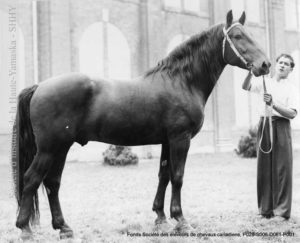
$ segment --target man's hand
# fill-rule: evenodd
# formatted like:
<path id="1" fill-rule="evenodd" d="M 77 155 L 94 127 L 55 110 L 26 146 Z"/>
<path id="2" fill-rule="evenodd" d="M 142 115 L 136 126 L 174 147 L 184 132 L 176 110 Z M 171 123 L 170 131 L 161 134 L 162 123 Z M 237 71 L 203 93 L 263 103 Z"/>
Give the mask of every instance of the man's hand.
<path id="1" fill-rule="evenodd" d="M 265 101 L 267 105 L 271 106 L 273 101 L 272 100 L 272 95 L 270 94 L 266 94 L 268 93 L 264 94 L 264 103 Z"/>

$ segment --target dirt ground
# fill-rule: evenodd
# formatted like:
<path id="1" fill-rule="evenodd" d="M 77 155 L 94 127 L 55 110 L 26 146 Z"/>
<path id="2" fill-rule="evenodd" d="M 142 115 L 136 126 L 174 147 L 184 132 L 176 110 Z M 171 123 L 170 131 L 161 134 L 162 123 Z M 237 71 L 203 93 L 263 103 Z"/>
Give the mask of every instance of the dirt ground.
<path id="1" fill-rule="evenodd" d="M 171 236 L 171 230 L 164 236 L 148 236 L 147 234 L 155 233 L 154 221 L 156 216 L 151 209 L 158 181 L 158 158 L 150 160 L 142 160 L 137 166 L 119 167 L 108 167 L 99 162 L 68 162 L 64 171 L 60 195 L 62 207 L 66 221 L 74 229 L 75 237 L 71 240 L 61 240 L 60 242 L 246 242 L 300 242 L 300 166 L 299 161 L 300 153 L 296 152 L 294 160 L 293 202 L 292 216 L 290 220 L 285 222 L 276 222 L 260 218 L 257 214 L 256 189 L 256 159 L 242 159 L 233 154 L 192 155 L 188 157 L 182 191 L 182 204 L 184 215 L 194 229 L 189 236 Z M 16 204 L 12 194 L 9 165 L 0 164 L 0 242 L 19 242 L 20 231 L 14 226 L 16 217 Z M 59 242 L 59 234 L 52 229 L 50 212 L 46 196 L 40 190 L 41 225 L 34 229 L 34 242 Z M 169 215 L 170 187 L 168 187 L 165 205 L 167 215 Z M 174 221 L 169 219 L 170 223 L 175 225 Z"/>

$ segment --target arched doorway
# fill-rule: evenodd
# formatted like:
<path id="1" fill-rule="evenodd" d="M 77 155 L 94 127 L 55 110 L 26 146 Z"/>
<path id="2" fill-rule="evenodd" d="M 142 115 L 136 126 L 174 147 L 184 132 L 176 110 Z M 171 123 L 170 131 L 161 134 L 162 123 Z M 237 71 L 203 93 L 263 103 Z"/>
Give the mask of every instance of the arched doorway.
<path id="1" fill-rule="evenodd" d="M 130 51 L 128 43 L 126 39 L 120 30 L 115 26 L 109 23 L 105 22 L 98 22 L 89 26 L 84 32 L 79 44 L 79 61 L 80 71 L 86 73 L 96 75 L 103 77 L 115 79 L 126 79 L 130 78 L 131 74 L 130 55 Z"/>

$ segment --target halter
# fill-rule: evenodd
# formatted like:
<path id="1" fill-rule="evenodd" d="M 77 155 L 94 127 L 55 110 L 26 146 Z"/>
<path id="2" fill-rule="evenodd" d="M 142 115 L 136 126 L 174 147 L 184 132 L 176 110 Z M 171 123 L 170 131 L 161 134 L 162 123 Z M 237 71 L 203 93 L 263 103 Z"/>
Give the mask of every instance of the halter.
<path id="1" fill-rule="evenodd" d="M 225 25 L 223 29 L 224 36 L 222 48 L 222 53 L 224 61 L 225 61 L 225 48 L 226 40 L 227 40 L 231 48 L 239 59 L 247 66 L 245 67 L 249 67 L 249 64 L 239 52 L 234 45 L 230 38 L 228 34 L 233 27 L 240 25 L 243 25 L 239 23 L 234 23 L 227 29 L 225 29 Z"/>

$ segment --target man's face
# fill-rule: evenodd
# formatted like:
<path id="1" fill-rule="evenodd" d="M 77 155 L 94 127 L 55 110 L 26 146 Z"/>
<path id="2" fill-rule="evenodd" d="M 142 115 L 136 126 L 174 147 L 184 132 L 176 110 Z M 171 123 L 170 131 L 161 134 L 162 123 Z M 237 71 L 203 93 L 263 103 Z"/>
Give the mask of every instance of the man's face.
<path id="1" fill-rule="evenodd" d="M 276 64 L 275 70 L 278 76 L 283 79 L 287 78 L 289 74 L 293 69 L 291 66 L 291 60 L 289 58 L 285 57 L 280 57 Z"/>

